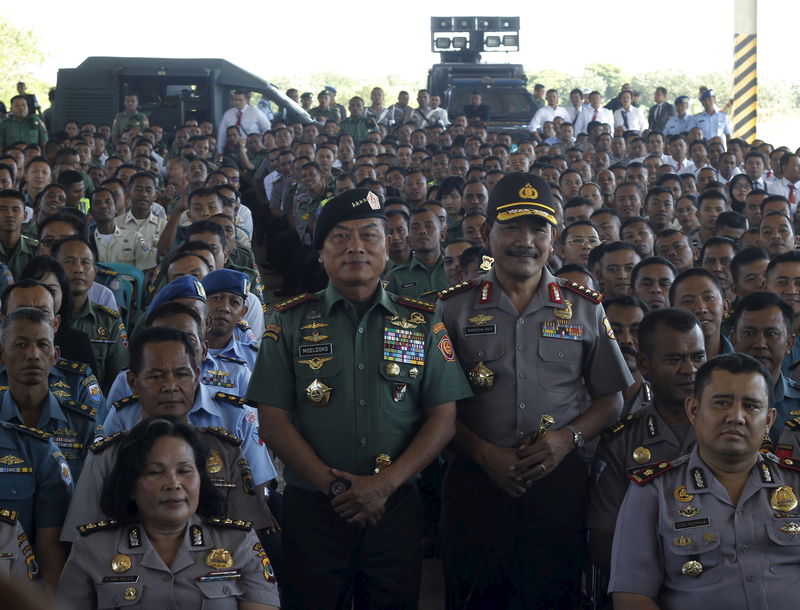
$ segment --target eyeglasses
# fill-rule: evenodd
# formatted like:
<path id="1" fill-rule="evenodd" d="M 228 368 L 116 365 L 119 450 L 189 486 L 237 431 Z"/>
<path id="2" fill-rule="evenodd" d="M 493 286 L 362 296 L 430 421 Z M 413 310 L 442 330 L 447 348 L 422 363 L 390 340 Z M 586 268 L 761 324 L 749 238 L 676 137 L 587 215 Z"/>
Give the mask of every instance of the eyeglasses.
<path id="1" fill-rule="evenodd" d="M 567 244 L 577 247 L 587 247 L 594 248 L 600 245 L 601 241 L 596 238 L 592 238 L 577 237 L 566 240 Z"/>

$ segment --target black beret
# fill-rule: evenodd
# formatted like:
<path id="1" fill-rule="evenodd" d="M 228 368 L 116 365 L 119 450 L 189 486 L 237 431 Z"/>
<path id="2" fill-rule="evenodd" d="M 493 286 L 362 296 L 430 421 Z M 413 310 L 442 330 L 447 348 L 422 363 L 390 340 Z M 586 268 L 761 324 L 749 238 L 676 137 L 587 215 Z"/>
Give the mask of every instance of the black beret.
<path id="1" fill-rule="evenodd" d="M 315 250 L 321 250 L 328 233 L 337 224 L 346 221 L 369 218 L 387 219 L 379 197 L 369 189 L 363 188 L 357 188 L 348 190 L 328 200 L 322 208 L 317 221 L 314 234 L 314 246 Z"/>
<path id="2" fill-rule="evenodd" d="M 500 179 L 490 193 L 488 205 L 487 221 L 505 223 L 522 216 L 533 215 L 541 218 L 554 226 L 558 226 L 553 205 L 553 198 L 551 189 L 548 184 L 543 178 L 529 173 L 519 172 L 513 172 Z"/>

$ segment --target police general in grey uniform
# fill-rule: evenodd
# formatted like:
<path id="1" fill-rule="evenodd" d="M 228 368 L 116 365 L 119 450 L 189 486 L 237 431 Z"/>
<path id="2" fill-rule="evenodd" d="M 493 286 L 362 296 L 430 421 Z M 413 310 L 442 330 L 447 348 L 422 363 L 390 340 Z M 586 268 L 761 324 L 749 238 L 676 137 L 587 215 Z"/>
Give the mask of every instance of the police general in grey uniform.
<path id="1" fill-rule="evenodd" d="M 689 452 L 694 444 L 694 434 L 685 412 L 685 400 L 693 394 L 695 372 L 706 360 L 703 335 L 696 317 L 688 312 L 672 308 L 664 308 L 648 313 L 641 321 L 638 330 L 638 367 L 652 388 L 652 401 L 641 410 L 627 416 L 604 433 L 593 462 L 593 479 L 587 521 L 590 532 L 589 551 L 593 562 L 608 573 L 610 561 L 612 539 L 618 511 L 629 484 L 628 474 L 648 464 L 674 459 Z"/>
<path id="2" fill-rule="evenodd" d="M 351 189 L 333 198 L 322 209 L 315 229 L 315 245 L 331 282 L 323 292 L 302 295 L 274 307 L 277 312 L 269 321 L 247 395 L 248 401 L 259 405 L 262 432 L 268 444 L 285 463 L 287 472 L 283 514 L 283 571 L 280 578 L 285 608 L 346 608 L 355 597 L 355 608 L 417 608 L 421 567 L 420 502 L 414 479 L 431 462 L 454 434 L 455 401 L 471 394 L 455 358 L 447 331 L 429 303 L 385 292 L 379 280 L 387 259 L 390 244 L 385 213 L 378 196 L 366 189 Z"/>
<path id="3" fill-rule="evenodd" d="M 588 488 L 588 471 L 577 450 L 616 419 L 623 405 L 620 391 L 633 382 L 595 292 L 551 274 L 544 266 L 552 250 L 557 225 L 550 188 L 544 180 L 531 174 L 513 173 L 501 179 L 492 191 L 483 235 L 495 260 L 494 269 L 481 279 L 441 292 L 439 306 L 444 323 L 451 332 L 456 354 L 476 394 L 459 402 L 454 456 L 446 474 L 443 497 L 443 550 L 448 608 L 574 608 L 584 556 L 584 521 Z M 535 440 L 532 436 L 549 418 L 554 419 L 553 429 Z M 593 400 L 585 410 L 580 409 L 586 390 Z"/>
<path id="4" fill-rule="evenodd" d="M 697 371 L 694 396 L 686 400 L 687 413 L 694 427 L 697 443 L 692 453 L 675 460 L 650 465 L 630 475 L 633 482 L 622 504 L 616 526 L 609 591 L 613 593 L 615 609 L 661 608 L 686 610 L 715 608 L 760 609 L 790 607 L 795 603 L 800 561 L 800 513 L 797 496 L 800 483 L 800 463 L 758 451 L 775 418 L 771 375 L 761 363 L 747 355 L 734 353 L 717 356 Z"/>

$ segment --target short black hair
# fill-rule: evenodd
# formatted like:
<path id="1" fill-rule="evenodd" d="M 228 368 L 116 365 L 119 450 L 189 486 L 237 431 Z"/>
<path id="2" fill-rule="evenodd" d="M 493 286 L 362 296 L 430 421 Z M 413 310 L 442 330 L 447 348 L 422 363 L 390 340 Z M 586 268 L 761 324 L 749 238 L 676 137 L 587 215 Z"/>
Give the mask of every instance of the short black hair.
<path id="1" fill-rule="evenodd" d="M 705 388 L 710 383 L 712 374 L 716 370 L 720 370 L 735 374 L 741 374 L 752 373 L 760 375 L 764 380 L 767 386 L 768 397 L 768 404 L 771 408 L 774 402 L 773 381 L 771 375 L 764 365 L 754 358 L 743 353 L 735 352 L 717 356 L 703 364 L 697 372 L 695 378 L 694 397 L 700 399 Z"/>
<path id="2" fill-rule="evenodd" d="M 670 303 L 674 305 L 675 303 L 675 296 L 678 286 L 685 281 L 693 277 L 699 277 L 708 279 L 714 286 L 721 296 L 724 298 L 724 293 L 718 281 L 710 272 L 703 268 L 695 267 L 697 268 L 690 268 L 683 271 L 674 279 L 670 289 L 669 295 Z"/>
<path id="3" fill-rule="evenodd" d="M 587 226 L 593 229 L 597 234 L 597 230 L 593 224 L 588 220 L 578 220 L 571 223 L 564 228 L 560 236 L 560 240 L 563 245 L 569 237 L 570 230 L 576 227 L 583 226 Z"/>
<path id="4" fill-rule="evenodd" d="M 52 329 L 52 322 L 45 312 L 40 309 L 33 307 L 20 307 L 7 315 L 0 325 L 0 345 L 4 345 L 4 336 L 9 325 L 16 320 L 23 320 L 34 323 L 46 325 Z"/>
<path id="5" fill-rule="evenodd" d="M 735 211 L 725 211 L 718 216 L 715 225 L 715 229 L 718 230 L 723 227 L 746 230 L 748 228 L 747 224 L 747 220 L 745 216 Z"/>
<path id="6" fill-rule="evenodd" d="M 678 275 L 678 271 L 674 264 L 666 258 L 658 256 L 651 256 L 643 259 L 635 266 L 631 274 L 631 287 L 634 287 L 639 274 L 642 268 L 654 265 L 662 265 L 667 267 L 673 272 L 673 279 Z"/>
<path id="7" fill-rule="evenodd" d="M 769 275 L 772 270 L 779 264 L 784 263 L 800 263 L 800 251 L 796 250 L 792 250 L 772 257 L 767 267 L 765 275 Z"/>
<path id="8" fill-rule="evenodd" d="M 633 295 L 621 295 L 608 299 L 604 299 L 602 303 L 604 310 L 608 313 L 609 308 L 614 306 L 627 307 L 637 307 L 646 315 L 651 311 L 649 306 L 641 300 Z"/>
<path id="9" fill-rule="evenodd" d="M 196 360 L 194 346 L 189 337 L 185 332 L 173 328 L 163 327 L 152 327 L 135 334 L 130 344 L 130 370 L 135 376 L 140 372 L 143 362 L 144 349 L 148 344 L 155 343 L 174 342 L 181 343 L 193 367 L 198 368 L 199 364 Z"/>
<path id="10" fill-rule="evenodd" d="M 88 228 L 88 223 L 85 215 L 80 211 L 69 208 L 64 208 L 44 218 L 38 223 L 37 228 L 38 236 L 40 240 L 44 230 L 48 225 L 54 222 L 63 222 L 70 225 L 75 229 L 76 235 L 88 240 L 89 233 Z"/>
<path id="11" fill-rule="evenodd" d="M 791 334 L 794 314 L 793 310 L 782 297 L 775 293 L 771 292 L 755 292 L 750 294 L 738 301 L 731 318 L 732 322 L 732 328 L 736 330 L 743 311 L 760 311 L 774 306 L 780 310 L 786 327 L 787 335 Z"/>
<path id="12" fill-rule="evenodd" d="M 738 244 L 731 238 L 719 236 L 715 236 L 708 239 L 703 245 L 700 252 L 699 260 L 701 265 L 704 259 L 707 249 L 711 247 L 725 245 L 731 247 L 735 256 L 739 250 Z"/>
<path id="13" fill-rule="evenodd" d="M 86 246 L 90 251 L 92 255 L 94 263 L 97 263 L 98 259 L 98 254 L 95 246 L 87 239 L 79 235 L 72 235 L 55 241 L 51 249 L 51 255 L 57 260 L 58 252 L 67 244 L 77 242 Z"/>
<path id="14" fill-rule="evenodd" d="M 187 239 L 191 236 L 199 233 L 210 232 L 215 234 L 220 237 L 220 240 L 223 250 L 227 250 L 228 244 L 228 240 L 223 227 L 216 223 L 210 220 L 203 220 L 192 223 L 188 228 L 186 232 Z"/>
<path id="15" fill-rule="evenodd" d="M 0 314 L 5 315 L 7 314 L 7 304 L 11 294 L 14 290 L 21 289 L 39 287 L 43 288 L 52 296 L 55 302 L 55 297 L 54 290 L 49 286 L 36 279 L 23 277 L 11 285 L 7 286 L 0 297 Z M 59 313 L 54 311 L 54 314 Z"/>
<path id="16" fill-rule="evenodd" d="M 691 312 L 673 307 L 656 309 L 648 313 L 639 324 L 638 331 L 638 348 L 640 353 L 651 355 L 654 344 L 654 335 L 656 327 L 661 324 L 673 330 L 684 333 L 688 333 L 695 327 L 700 328 L 699 322 L 696 316 Z"/>
<path id="17" fill-rule="evenodd" d="M 195 427 L 182 422 L 177 418 L 170 416 L 155 416 L 139 423 L 124 436 L 120 443 L 116 461 L 110 474 L 104 482 L 100 502 L 101 508 L 105 514 L 121 523 L 131 523 L 139 516 L 139 510 L 132 498 L 138 479 L 142 476 L 148 454 L 157 440 L 165 436 L 181 438 L 191 446 L 200 480 L 199 498 L 197 513 L 204 517 L 223 516 L 227 511 L 227 501 L 212 483 L 206 470 L 206 464 L 209 454 L 208 450 L 201 441 Z"/>
<path id="18" fill-rule="evenodd" d="M 61 307 L 57 313 L 61 316 L 61 328 L 68 328 L 71 320 L 73 307 L 73 298 L 70 289 L 68 278 L 62 266 L 54 259 L 51 256 L 39 255 L 30 260 L 23 270 L 21 276 L 22 279 L 28 278 L 41 281 L 48 274 L 52 272 L 58 282 L 62 293 L 62 302 Z"/>
<path id="19" fill-rule="evenodd" d="M 738 281 L 742 266 L 756 261 L 763 260 L 770 261 L 769 253 L 757 246 L 749 246 L 736 253 L 731 262 L 730 269 L 734 283 Z"/>

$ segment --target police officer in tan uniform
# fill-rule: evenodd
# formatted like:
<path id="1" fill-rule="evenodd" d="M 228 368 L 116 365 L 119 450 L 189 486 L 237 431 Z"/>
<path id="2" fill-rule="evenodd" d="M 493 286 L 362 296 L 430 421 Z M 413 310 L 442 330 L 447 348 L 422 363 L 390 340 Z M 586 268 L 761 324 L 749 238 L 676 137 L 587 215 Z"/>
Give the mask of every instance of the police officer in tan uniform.
<path id="1" fill-rule="evenodd" d="M 729 608 L 752 610 L 793 606 L 800 560 L 798 494 L 800 487 L 800 463 L 758 451 L 774 420 L 772 379 L 766 368 L 752 357 L 739 353 L 721 355 L 704 364 L 697 372 L 693 397 L 686 400 L 686 409 L 698 442 L 691 453 L 671 462 L 664 461 L 646 466 L 629 476 L 634 484 L 629 487 L 616 524 L 609 591 L 613 594 L 615 609 L 626 610 L 657 607 L 666 610 Z"/>
<path id="2" fill-rule="evenodd" d="M 18 582 L 39 580 L 39 571 L 37 559 L 32 547 L 21 525 L 17 519 L 17 511 L 0 507 L 0 581 L 4 578 L 12 579 Z"/>
<path id="3" fill-rule="evenodd" d="M 496 263 L 486 277 L 440 292 L 439 310 L 453 340 L 455 352 L 472 385 L 475 396 L 459 401 L 457 430 L 443 492 L 443 550 L 448 608 L 574 608 L 584 556 L 584 520 L 588 487 L 588 472 L 577 449 L 612 423 L 622 409 L 621 391 L 633 381 L 600 304 L 600 297 L 591 290 L 551 274 L 545 267 L 555 239 L 557 223 L 551 190 L 545 181 L 531 174 L 515 173 L 503 177 L 492 191 L 483 236 Z M 592 400 L 584 412 L 582 398 L 587 390 Z M 552 421 L 552 430 L 535 436 Z"/>

